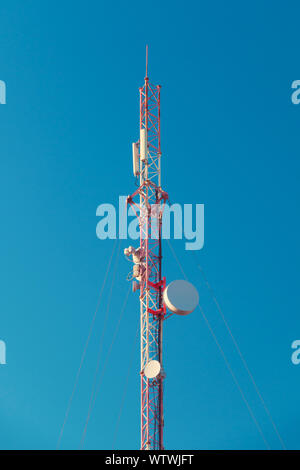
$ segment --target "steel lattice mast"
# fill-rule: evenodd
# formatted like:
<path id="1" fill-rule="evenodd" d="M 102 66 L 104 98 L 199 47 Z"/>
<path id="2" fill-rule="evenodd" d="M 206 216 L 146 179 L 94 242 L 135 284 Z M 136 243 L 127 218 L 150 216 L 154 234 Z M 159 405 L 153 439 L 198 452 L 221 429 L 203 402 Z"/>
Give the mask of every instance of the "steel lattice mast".
<path id="1" fill-rule="evenodd" d="M 162 251 L 161 244 L 162 216 L 163 208 L 168 196 L 161 188 L 161 150 L 160 127 L 160 86 L 151 84 L 147 75 L 147 64 L 144 86 L 140 88 L 140 141 L 135 144 L 138 169 L 134 169 L 135 176 L 139 175 L 139 189 L 132 195 L 127 200 L 134 209 L 139 220 L 140 236 L 140 246 L 137 250 L 131 247 L 124 252 L 128 255 L 132 255 L 134 263 L 133 276 L 140 282 L 134 286 L 140 289 L 140 337 L 141 359 L 141 450 L 163 449 L 163 385 L 164 373 L 162 368 L 163 360 L 162 356 L 163 322 L 166 311 L 162 301 L 162 293 L 166 285 L 165 278 L 162 278 Z M 144 372 L 145 368 L 150 361 L 158 361 L 161 366 L 160 374 L 153 378 L 147 378 Z"/>

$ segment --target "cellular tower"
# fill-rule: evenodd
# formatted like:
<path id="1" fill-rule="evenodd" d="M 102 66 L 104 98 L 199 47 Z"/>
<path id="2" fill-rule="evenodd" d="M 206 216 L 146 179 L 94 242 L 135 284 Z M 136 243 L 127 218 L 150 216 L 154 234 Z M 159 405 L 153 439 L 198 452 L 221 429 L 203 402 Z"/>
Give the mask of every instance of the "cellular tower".
<path id="1" fill-rule="evenodd" d="M 164 426 L 163 403 L 163 382 L 165 377 L 162 352 L 163 340 L 163 323 L 166 317 L 167 306 L 172 313 L 185 314 L 190 312 L 192 308 L 186 304 L 197 301 L 198 295 L 193 286 L 185 281 L 176 281 L 166 288 L 166 280 L 162 273 L 162 233 L 163 213 L 165 205 L 168 200 L 168 194 L 162 189 L 161 176 L 160 95 L 161 87 L 150 82 L 148 76 L 148 49 L 146 46 L 146 74 L 143 86 L 139 89 L 140 101 L 140 117 L 139 121 L 140 135 L 138 142 L 132 143 L 133 159 L 133 172 L 139 183 L 138 189 L 126 199 L 132 208 L 138 219 L 140 236 L 140 245 L 136 248 L 131 246 L 123 251 L 125 256 L 133 262 L 133 269 L 127 278 L 132 281 L 133 292 L 139 292 L 140 304 L 140 341 L 141 363 L 140 369 L 141 391 L 141 450 L 163 449 L 163 430 Z"/>

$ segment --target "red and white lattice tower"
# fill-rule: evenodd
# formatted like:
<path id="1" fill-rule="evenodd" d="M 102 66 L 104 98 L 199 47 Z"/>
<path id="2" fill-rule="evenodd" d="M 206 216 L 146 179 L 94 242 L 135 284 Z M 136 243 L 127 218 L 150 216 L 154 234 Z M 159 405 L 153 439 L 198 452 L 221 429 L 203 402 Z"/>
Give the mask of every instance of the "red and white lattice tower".
<path id="1" fill-rule="evenodd" d="M 161 189 L 161 150 L 160 127 L 160 86 L 151 84 L 147 75 L 147 57 L 146 60 L 146 75 L 143 87 L 140 88 L 140 140 L 133 144 L 133 157 L 134 173 L 139 179 L 139 187 L 127 200 L 134 210 L 139 220 L 140 238 L 140 246 L 136 248 L 130 247 L 124 253 L 133 260 L 134 264 L 132 275 L 134 290 L 139 290 L 140 296 L 140 334 L 141 366 L 140 370 L 141 380 L 141 450 L 163 449 L 163 384 L 164 374 L 162 364 L 163 321 L 167 310 L 162 301 L 162 294 L 166 284 L 165 278 L 162 277 L 162 253 L 161 240 L 163 207 L 169 195 Z M 145 367 L 150 364 L 157 364 L 161 367 L 159 373 L 145 374 Z"/>

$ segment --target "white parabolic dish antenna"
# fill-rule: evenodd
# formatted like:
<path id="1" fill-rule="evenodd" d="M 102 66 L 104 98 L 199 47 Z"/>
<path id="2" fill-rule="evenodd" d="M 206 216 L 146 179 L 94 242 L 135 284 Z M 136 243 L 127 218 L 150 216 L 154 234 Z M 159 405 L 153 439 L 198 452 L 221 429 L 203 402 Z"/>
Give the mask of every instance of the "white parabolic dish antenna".
<path id="1" fill-rule="evenodd" d="M 163 300 L 166 306 L 170 311 L 179 315 L 186 315 L 194 311 L 198 304 L 199 300 L 199 296 L 197 291 L 195 287 L 190 283 L 184 280 L 175 280 L 169 284 L 166 288 L 163 293 Z"/>
<path id="2" fill-rule="evenodd" d="M 148 363 L 145 367 L 144 372 L 145 376 L 150 379 L 151 378 L 155 378 L 159 374 L 161 370 L 161 366 L 159 361 L 155 360 L 152 360 L 148 362 Z"/>

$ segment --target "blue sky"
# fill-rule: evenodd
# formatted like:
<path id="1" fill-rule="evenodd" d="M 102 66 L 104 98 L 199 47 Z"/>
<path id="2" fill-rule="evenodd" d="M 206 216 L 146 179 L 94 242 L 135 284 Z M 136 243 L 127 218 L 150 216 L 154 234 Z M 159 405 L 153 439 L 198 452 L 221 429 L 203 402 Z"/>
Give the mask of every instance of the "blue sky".
<path id="1" fill-rule="evenodd" d="M 144 78 L 145 44 L 149 43 L 149 72 L 152 82 L 161 84 L 162 151 L 163 185 L 173 203 L 205 203 L 205 246 L 197 255 L 288 449 L 300 449 L 298 426 L 300 415 L 299 394 L 300 368 L 291 363 L 291 342 L 300 338 L 299 299 L 299 147 L 300 107 L 291 104 L 291 82 L 300 78 L 299 53 L 299 4 L 274 1 L 230 2 L 151 2 L 151 7 L 140 2 L 22 1 L 11 0 L 0 5 L 0 78 L 7 84 L 7 104 L 0 106 L 0 139 L 1 151 L 0 196 L 1 205 L 0 338 L 7 344 L 7 365 L 0 367 L 0 445 L 2 449 L 50 449 L 55 448 L 108 261 L 114 242 L 96 239 L 96 207 L 103 202 L 116 203 L 119 196 L 133 192 L 131 142 L 138 138 L 138 89 Z M 199 311 L 185 318 L 173 317 L 166 322 L 164 338 L 165 380 L 165 446 L 169 449 L 261 449 L 266 448 Z M 134 344 L 138 319 L 138 298 L 131 293 L 87 430 L 85 449 L 139 448 L 139 350 Z M 234 348 L 196 264 L 195 254 L 184 250 L 184 242 L 173 241 L 177 256 L 199 291 L 201 304 L 272 449 L 280 449 L 279 441 Z M 102 302 L 60 448 L 78 449 L 87 413 L 106 307 Z M 116 326 L 127 287 L 128 265 L 121 252 L 116 267 L 116 275 L 103 348 L 103 362 Z M 168 281 L 182 277 L 166 243 L 163 262 Z M 130 361 L 133 365 L 129 375 L 127 392 L 116 438 L 115 433 Z"/>

